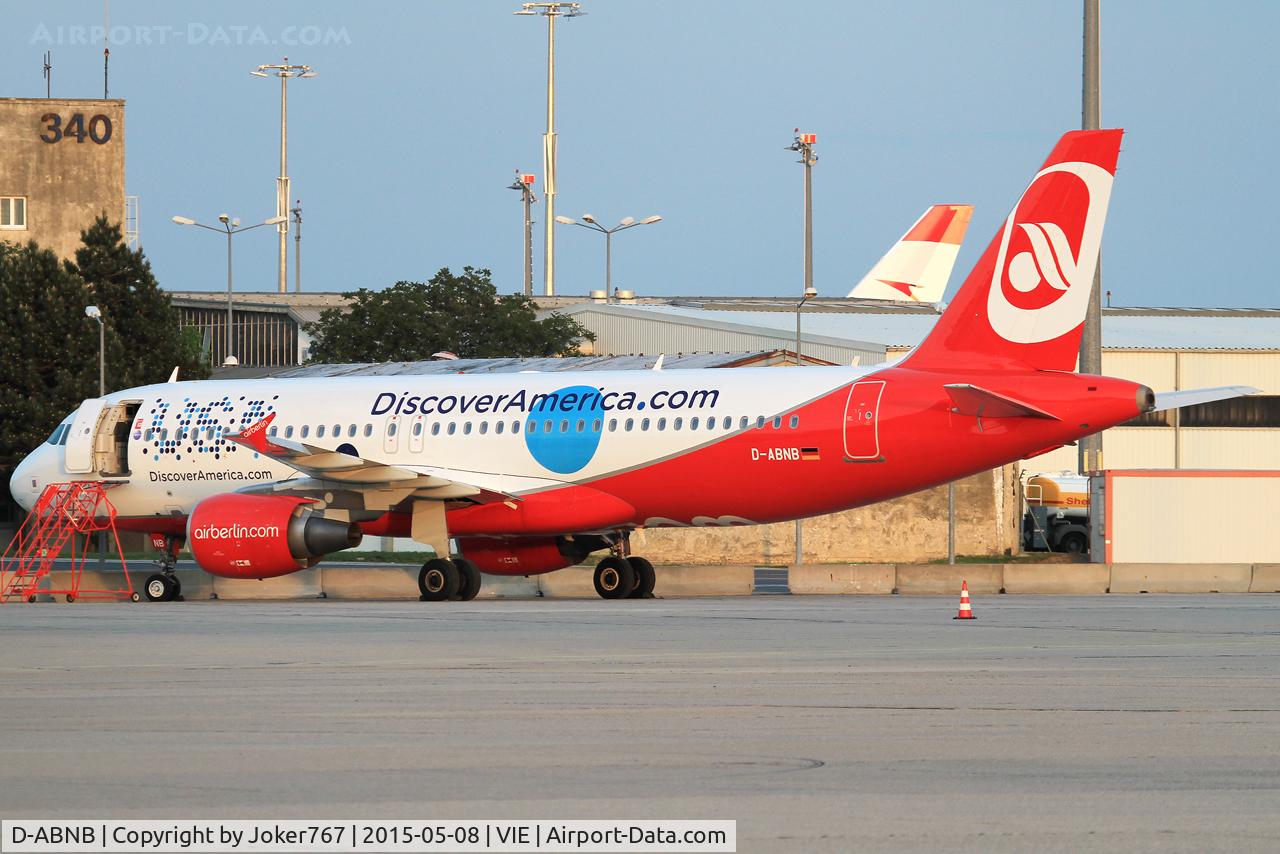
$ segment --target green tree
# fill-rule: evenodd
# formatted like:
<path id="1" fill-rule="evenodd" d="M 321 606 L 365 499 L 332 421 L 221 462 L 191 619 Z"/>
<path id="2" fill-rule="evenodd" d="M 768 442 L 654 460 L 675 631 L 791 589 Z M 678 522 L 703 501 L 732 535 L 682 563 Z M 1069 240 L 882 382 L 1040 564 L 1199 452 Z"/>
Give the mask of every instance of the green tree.
<path id="1" fill-rule="evenodd" d="M 93 301 L 101 308 L 106 326 L 106 371 L 109 389 L 130 388 L 164 381 L 176 365 L 183 379 L 203 379 L 209 374 L 197 341 L 179 329 L 177 312 L 172 308 L 168 294 L 161 290 L 142 250 L 131 250 L 125 245 L 119 225 L 101 216 L 82 235 L 82 246 L 76 250 L 75 262 L 67 262 L 68 271 L 80 277 L 88 287 Z"/>
<path id="2" fill-rule="evenodd" d="M 582 340 L 594 340 L 594 334 L 570 317 L 554 314 L 539 322 L 536 303 L 522 295 L 498 295 L 489 270 L 466 267 L 461 275 L 455 275 L 447 268 L 441 269 L 428 283 L 401 281 L 378 293 L 364 288 L 345 295 L 351 299 L 347 309 L 326 309 L 318 322 L 307 325 L 306 331 L 312 338 L 309 361 L 330 363 L 426 360 L 443 350 L 465 358 L 545 357 L 573 354 Z"/>
<path id="3" fill-rule="evenodd" d="M 7 470 L 41 443 L 56 425 L 85 398 L 97 395 L 98 361 L 97 325 L 85 317 L 84 307 L 93 301 L 82 280 L 68 270 L 55 254 L 31 242 L 22 247 L 0 242 L 0 441 L 0 466 L 7 486 Z"/>

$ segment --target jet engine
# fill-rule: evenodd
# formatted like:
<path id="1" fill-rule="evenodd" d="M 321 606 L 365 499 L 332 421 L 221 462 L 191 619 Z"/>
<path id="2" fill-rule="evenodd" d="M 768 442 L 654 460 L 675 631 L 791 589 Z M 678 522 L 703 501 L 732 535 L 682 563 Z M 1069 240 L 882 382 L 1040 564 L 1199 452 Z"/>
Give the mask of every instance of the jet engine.
<path id="1" fill-rule="evenodd" d="M 349 521 L 327 518 L 306 499 L 293 497 L 223 494 L 208 498 L 198 503 L 190 515 L 187 528 L 187 542 L 195 559 L 206 572 L 222 577 L 260 579 L 285 575 L 314 565 L 323 555 L 358 545 L 363 537 L 359 526 Z"/>

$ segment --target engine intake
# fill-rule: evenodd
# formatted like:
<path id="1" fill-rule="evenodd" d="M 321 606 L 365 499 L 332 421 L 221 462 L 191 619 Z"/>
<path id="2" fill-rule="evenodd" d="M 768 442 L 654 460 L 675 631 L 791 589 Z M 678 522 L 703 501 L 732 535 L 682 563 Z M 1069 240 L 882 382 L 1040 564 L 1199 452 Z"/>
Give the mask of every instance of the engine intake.
<path id="1" fill-rule="evenodd" d="M 314 565 L 323 555 L 358 545 L 362 538 L 359 526 L 353 523 L 324 517 L 307 499 L 282 496 L 261 496 L 225 494 L 208 498 L 196 505 L 188 520 L 187 537 L 194 559 L 209 573 L 224 577 L 261 579 L 288 574 Z"/>

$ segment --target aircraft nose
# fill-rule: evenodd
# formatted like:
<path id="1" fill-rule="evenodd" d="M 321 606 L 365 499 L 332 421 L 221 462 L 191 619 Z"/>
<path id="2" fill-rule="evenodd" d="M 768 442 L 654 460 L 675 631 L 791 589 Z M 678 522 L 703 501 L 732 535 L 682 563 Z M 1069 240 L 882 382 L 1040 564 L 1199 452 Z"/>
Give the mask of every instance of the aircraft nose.
<path id="1" fill-rule="evenodd" d="M 38 458 L 46 453 L 46 448 L 42 447 L 21 461 L 15 469 L 10 479 L 9 488 L 12 496 L 17 504 L 28 511 L 33 507 L 44 485 L 40 473 L 41 465 Z"/>

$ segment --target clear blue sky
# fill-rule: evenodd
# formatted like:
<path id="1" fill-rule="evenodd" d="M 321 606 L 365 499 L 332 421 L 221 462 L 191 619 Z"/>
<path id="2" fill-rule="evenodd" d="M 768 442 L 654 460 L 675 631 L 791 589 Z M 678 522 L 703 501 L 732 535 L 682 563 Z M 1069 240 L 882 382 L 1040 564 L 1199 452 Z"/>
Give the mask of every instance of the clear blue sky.
<path id="1" fill-rule="evenodd" d="M 583 0 L 589 15 L 557 25 L 557 121 L 560 144 L 558 214 L 592 213 L 605 222 L 657 213 L 665 220 L 615 238 L 614 283 L 648 294 L 793 294 L 801 288 L 802 167 L 784 150 L 796 126 L 819 133 L 815 186 L 815 283 L 822 295 L 843 295 L 928 203 L 969 201 L 978 207 L 949 292 L 954 291 L 1059 133 L 1080 122 L 1081 3 L 1070 0 L 810 2 Z M 541 176 L 541 136 L 545 123 L 545 20 L 513 16 L 514 0 L 362 4 L 326 2 L 182 4 L 120 0 L 112 2 L 111 96 L 127 99 L 127 192 L 141 196 L 142 242 L 165 288 L 215 290 L 225 286 L 222 247 L 213 235 L 169 223 L 175 213 L 209 221 L 224 210 L 248 222 L 272 216 L 278 157 L 278 84 L 247 73 L 284 55 L 316 67 L 319 77 L 290 84 L 290 171 L 305 210 L 303 271 L 305 290 L 379 289 L 399 279 L 425 279 L 440 267 L 487 266 L 504 292 L 521 288 L 522 228 L 518 194 L 506 188 L 518 167 Z M 1103 1 L 1103 124 L 1128 130 L 1104 245 L 1104 282 L 1117 304 L 1277 306 L 1275 146 L 1280 127 L 1280 2 Z M 3 96 L 42 95 L 41 55 L 53 50 L 55 97 L 101 96 L 101 44 L 74 28 L 102 25 L 101 2 L 6 3 L 0 63 Z M 603 285 L 603 238 L 582 228 L 558 227 L 558 291 L 579 294 Z M 274 289 L 275 237 L 267 227 L 237 239 L 236 289 Z M 535 286 L 541 285 L 541 236 L 535 226 Z"/>

